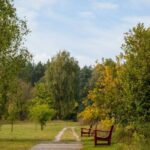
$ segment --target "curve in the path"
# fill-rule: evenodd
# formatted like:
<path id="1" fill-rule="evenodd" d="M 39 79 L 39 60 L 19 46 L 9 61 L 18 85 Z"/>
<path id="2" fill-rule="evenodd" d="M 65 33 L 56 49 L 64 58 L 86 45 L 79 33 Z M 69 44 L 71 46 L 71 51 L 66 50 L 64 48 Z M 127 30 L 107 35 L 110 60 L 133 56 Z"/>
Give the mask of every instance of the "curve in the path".
<path id="1" fill-rule="evenodd" d="M 67 129 L 66 127 L 62 129 L 56 136 L 54 141 L 57 142 L 59 142 L 61 138 L 61 137 Z"/>

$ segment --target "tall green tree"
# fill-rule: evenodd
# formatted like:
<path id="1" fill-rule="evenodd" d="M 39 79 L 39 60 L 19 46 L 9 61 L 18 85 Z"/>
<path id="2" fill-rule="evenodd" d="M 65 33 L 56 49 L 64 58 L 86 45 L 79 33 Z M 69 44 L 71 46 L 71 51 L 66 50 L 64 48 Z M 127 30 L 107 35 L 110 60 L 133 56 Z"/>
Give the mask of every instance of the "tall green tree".
<path id="1" fill-rule="evenodd" d="M 43 76 L 44 78 L 45 69 L 46 68 L 44 63 L 43 65 L 41 62 L 39 62 L 36 64 L 29 61 L 29 62 L 26 63 L 24 68 L 23 68 L 19 74 L 19 78 L 27 82 L 29 82 L 32 86 L 36 86 L 34 85 L 41 80 L 42 80 Z"/>
<path id="2" fill-rule="evenodd" d="M 23 45 L 24 36 L 29 32 L 25 21 L 18 18 L 16 14 L 16 9 L 14 8 L 13 1 L 11 0 L 4 0 L 0 1 L 0 69 L 0 118 L 2 118 L 2 116 L 7 110 L 9 98 L 9 96 L 8 96 L 11 92 L 11 86 L 13 81 L 18 75 L 18 73 L 29 57 L 29 54 L 27 50 Z"/>
<path id="3" fill-rule="evenodd" d="M 32 84 L 34 84 L 42 79 L 43 76 L 44 78 L 45 69 L 45 65 L 40 62 L 38 62 L 34 67 L 33 77 L 32 80 Z"/>
<path id="4" fill-rule="evenodd" d="M 46 71 L 46 83 L 54 105 L 54 107 L 57 113 L 57 117 L 60 118 L 64 118 L 71 113 L 72 113 L 75 106 L 75 102 L 76 102 L 79 96 L 79 68 L 78 63 L 74 58 L 70 56 L 69 52 L 64 51 L 60 51 L 55 57 L 53 57 L 49 63 L 49 64 Z"/>
<path id="5" fill-rule="evenodd" d="M 36 84 L 33 91 L 33 98 L 31 103 L 33 104 L 31 105 L 40 104 L 38 105 L 43 104 L 47 104 L 51 109 L 53 106 L 53 104 L 51 103 L 53 103 L 51 99 L 51 96 L 48 91 L 46 84 L 42 82 L 40 82 Z"/>
<path id="6" fill-rule="evenodd" d="M 123 81 L 123 86 L 124 90 L 123 97 L 125 102 L 128 103 L 128 122 L 139 121 L 150 121 L 150 60 L 150 32 L 150 28 L 146 28 L 145 29 L 144 24 L 138 24 L 138 25 L 128 32 L 125 37 L 125 41 L 122 48 L 123 48 L 124 52 L 122 55 L 123 60 L 124 64 Z"/>
<path id="7" fill-rule="evenodd" d="M 84 109 L 83 100 L 87 97 L 89 89 L 90 89 L 90 85 L 89 82 L 91 78 L 92 74 L 92 68 L 91 66 L 87 67 L 89 66 L 84 66 L 81 70 L 80 68 L 79 81 L 79 106 L 78 110 L 79 112 Z"/>
<path id="8" fill-rule="evenodd" d="M 91 66 L 87 67 L 89 66 L 84 66 L 81 70 L 80 68 L 80 73 L 79 77 L 80 81 L 79 80 L 80 84 L 79 83 L 80 87 L 79 85 L 80 91 L 79 90 L 80 94 L 80 96 L 79 94 L 80 98 L 80 99 L 85 98 L 87 96 L 89 88 L 89 81 L 92 75 L 92 67 Z"/>

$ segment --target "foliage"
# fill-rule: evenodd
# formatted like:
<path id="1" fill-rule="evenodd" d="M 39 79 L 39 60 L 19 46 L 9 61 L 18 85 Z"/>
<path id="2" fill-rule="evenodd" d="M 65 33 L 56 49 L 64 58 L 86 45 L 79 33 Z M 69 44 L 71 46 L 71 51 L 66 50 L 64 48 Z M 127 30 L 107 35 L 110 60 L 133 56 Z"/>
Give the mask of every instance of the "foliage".
<path id="1" fill-rule="evenodd" d="M 10 94 L 8 96 L 9 100 L 7 108 L 8 106 L 8 112 L 6 113 L 5 114 L 6 117 L 10 122 L 12 126 L 11 131 L 13 131 L 13 127 L 14 121 L 18 119 L 21 120 L 27 119 L 28 108 L 29 100 L 31 96 L 31 89 L 30 85 L 29 85 L 26 83 L 20 80 L 16 79 L 11 86 L 12 89 L 11 90 L 12 93 L 8 93 Z"/>
<path id="2" fill-rule="evenodd" d="M 101 119 L 100 126 L 99 128 L 105 130 L 111 129 L 110 128 L 113 124 L 114 126 L 115 120 L 114 118 L 108 119 L 110 118 L 106 118 L 102 120 Z"/>
<path id="3" fill-rule="evenodd" d="M 150 121 L 150 85 L 150 76 L 149 72 L 150 64 L 149 58 L 150 60 L 150 43 L 149 45 L 150 37 L 150 29 L 148 28 L 144 28 L 144 24 L 139 24 L 127 33 L 126 34 L 125 39 L 125 43 L 123 44 L 123 48 L 124 52 L 122 55 L 124 63 L 123 81 L 123 98 L 128 104 L 128 122 L 139 121 Z"/>
<path id="4" fill-rule="evenodd" d="M 91 66 L 87 67 L 89 66 L 84 66 L 81 70 L 80 68 L 79 81 L 79 106 L 78 111 L 81 112 L 84 108 L 83 101 L 87 96 L 88 92 L 90 88 L 90 84 L 89 82 L 91 78 L 92 74 L 92 68 Z"/>
<path id="5" fill-rule="evenodd" d="M 119 96 L 120 86 L 119 82 L 117 78 L 118 77 L 117 72 L 117 64 L 113 61 L 110 59 L 104 59 L 102 64 L 97 64 L 94 70 L 94 75 L 93 73 L 92 81 L 94 78 L 95 82 L 95 85 L 92 86 L 94 87 L 90 90 L 86 100 L 84 104 L 87 105 L 89 105 L 89 101 L 92 101 L 92 106 L 95 106 L 90 108 L 95 109 L 95 107 L 99 110 L 99 119 L 102 120 L 109 118 L 115 117 L 115 119 L 119 118 L 119 114 L 117 109 L 115 108 L 121 103 L 119 100 Z M 94 118 L 93 119 L 94 121 Z"/>
<path id="6" fill-rule="evenodd" d="M 27 119 L 29 110 L 29 104 L 31 100 L 32 96 L 32 92 L 33 88 L 32 88 L 31 84 L 28 83 L 24 81 L 20 80 L 18 80 L 17 83 L 17 91 L 15 96 L 17 99 L 17 104 L 18 114 L 18 118 L 19 120 L 23 120 Z"/>
<path id="7" fill-rule="evenodd" d="M 100 110 L 103 109 L 107 112 L 105 118 L 109 117 L 110 118 L 114 117 L 117 122 L 121 122 L 122 124 L 135 123 L 135 121 L 138 125 L 140 121 L 144 122 L 144 121 L 148 122 L 150 118 L 150 106 L 149 108 L 150 103 L 149 98 L 150 100 L 149 89 L 150 77 L 149 72 L 150 64 L 148 60 L 150 59 L 149 48 L 150 32 L 149 28 L 144 28 L 143 24 L 139 24 L 127 33 L 125 37 L 125 42 L 122 47 L 125 52 L 117 57 L 117 61 L 115 62 L 110 59 L 103 59 L 103 62 L 101 64 L 97 64 L 92 75 L 92 79 L 95 83 L 89 93 L 87 97 L 86 104 L 91 100 L 95 106 Z"/>
<path id="8" fill-rule="evenodd" d="M 45 70 L 45 64 L 43 64 L 40 62 L 36 63 L 38 64 L 32 63 L 30 61 L 26 63 L 24 68 L 20 71 L 19 76 L 19 78 L 23 80 L 24 81 L 29 83 L 33 86 L 43 78 Z"/>
<path id="9" fill-rule="evenodd" d="M 13 5 L 11 0 L 6 0 L 8 1 L 0 1 L 0 32 L 1 30 L 0 39 L 0 69 L 1 67 L 0 74 L 0 119 L 3 116 L 8 112 L 8 108 L 7 108 L 9 100 L 9 94 L 13 92 L 11 91 L 11 87 L 18 74 L 20 70 L 24 65 L 26 61 L 26 60 L 30 58 L 30 55 L 26 48 L 23 45 L 24 36 L 29 32 L 27 28 L 26 21 L 19 19 L 16 14 L 16 10 Z"/>
<path id="10" fill-rule="evenodd" d="M 100 119 L 99 116 L 100 112 L 96 107 L 92 106 L 89 106 L 85 108 L 84 111 L 83 111 L 79 114 L 78 115 L 78 119 L 83 122 L 83 123 L 88 124 L 91 126 L 95 125 L 96 124 L 97 124 Z"/>
<path id="11" fill-rule="evenodd" d="M 52 58 L 48 65 L 46 72 L 46 82 L 48 89 L 49 93 L 51 96 L 53 102 L 53 106 L 56 111 L 57 118 L 61 118 L 59 119 L 65 118 L 72 112 L 75 105 L 75 103 L 78 99 L 79 88 L 79 68 L 78 63 L 72 56 L 71 58 L 69 52 L 64 51 L 60 51 L 56 56 Z"/>
<path id="12" fill-rule="evenodd" d="M 48 107 L 52 107 L 52 101 L 47 89 L 47 86 L 44 84 L 46 83 L 40 82 L 36 84 L 35 83 L 34 91 L 33 89 L 33 94 L 32 105 L 37 104 L 41 105 L 39 104 L 46 104 L 50 106 Z"/>
<path id="13" fill-rule="evenodd" d="M 30 115 L 31 119 L 37 121 L 39 124 L 40 122 L 41 128 L 42 131 L 43 129 L 46 124 L 46 122 L 52 118 L 54 114 L 54 110 L 53 109 L 49 109 L 48 105 L 44 104 L 40 104 L 42 105 L 36 105 L 32 107 L 30 111 Z"/>

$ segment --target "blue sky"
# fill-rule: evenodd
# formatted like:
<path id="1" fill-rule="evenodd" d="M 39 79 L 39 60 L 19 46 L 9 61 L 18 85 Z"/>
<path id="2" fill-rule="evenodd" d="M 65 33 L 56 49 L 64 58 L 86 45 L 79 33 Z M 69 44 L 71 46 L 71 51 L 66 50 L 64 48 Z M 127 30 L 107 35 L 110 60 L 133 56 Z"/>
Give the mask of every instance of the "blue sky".
<path id="1" fill-rule="evenodd" d="M 81 66 L 88 65 L 94 65 L 95 61 L 98 60 L 100 61 L 102 57 L 109 58 L 113 58 L 121 52 L 121 45 L 123 42 L 124 33 L 140 22 L 144 23 L 147 28 L 150 24 L 150 0 L 14 0 L 14 3 L 17 10 L 18 15 L 22 18 L 26 17 L 28 24 L 29 29 L 32 31 L 27 37 L 26 45 L 31 53 L 33 54 L 35 63 L 39 61 L 45 62 L 53 56 L 56 55 L 59 50 L 63 50 L 65 49 L 70 52 L 72 56 L 76 58 Z"/>

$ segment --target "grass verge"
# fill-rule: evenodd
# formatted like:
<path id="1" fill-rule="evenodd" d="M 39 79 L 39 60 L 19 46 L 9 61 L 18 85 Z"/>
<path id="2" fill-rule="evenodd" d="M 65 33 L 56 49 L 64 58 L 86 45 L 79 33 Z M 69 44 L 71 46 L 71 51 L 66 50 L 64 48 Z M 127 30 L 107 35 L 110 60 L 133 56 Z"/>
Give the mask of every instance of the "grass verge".
<path id="1" fill-rule="evenodd" d="M 42 132 L 40 129 L 40 126 L 30 122 L 19 122 L 14 125 L 14 130 L 12 133 L 10 130 L 11 126 L 8 124 L 4 124 L 1 126 L 0 133 L 0 150 L 27 150 L 33 146 L 34 145 L 43 141 L 52 141 L 61 129 L 67 126 L 74 126 L 77 124 L 73 122 L 59 121 L 53 121 L 48 123 L 47 124 L 47 125 Z"/>

